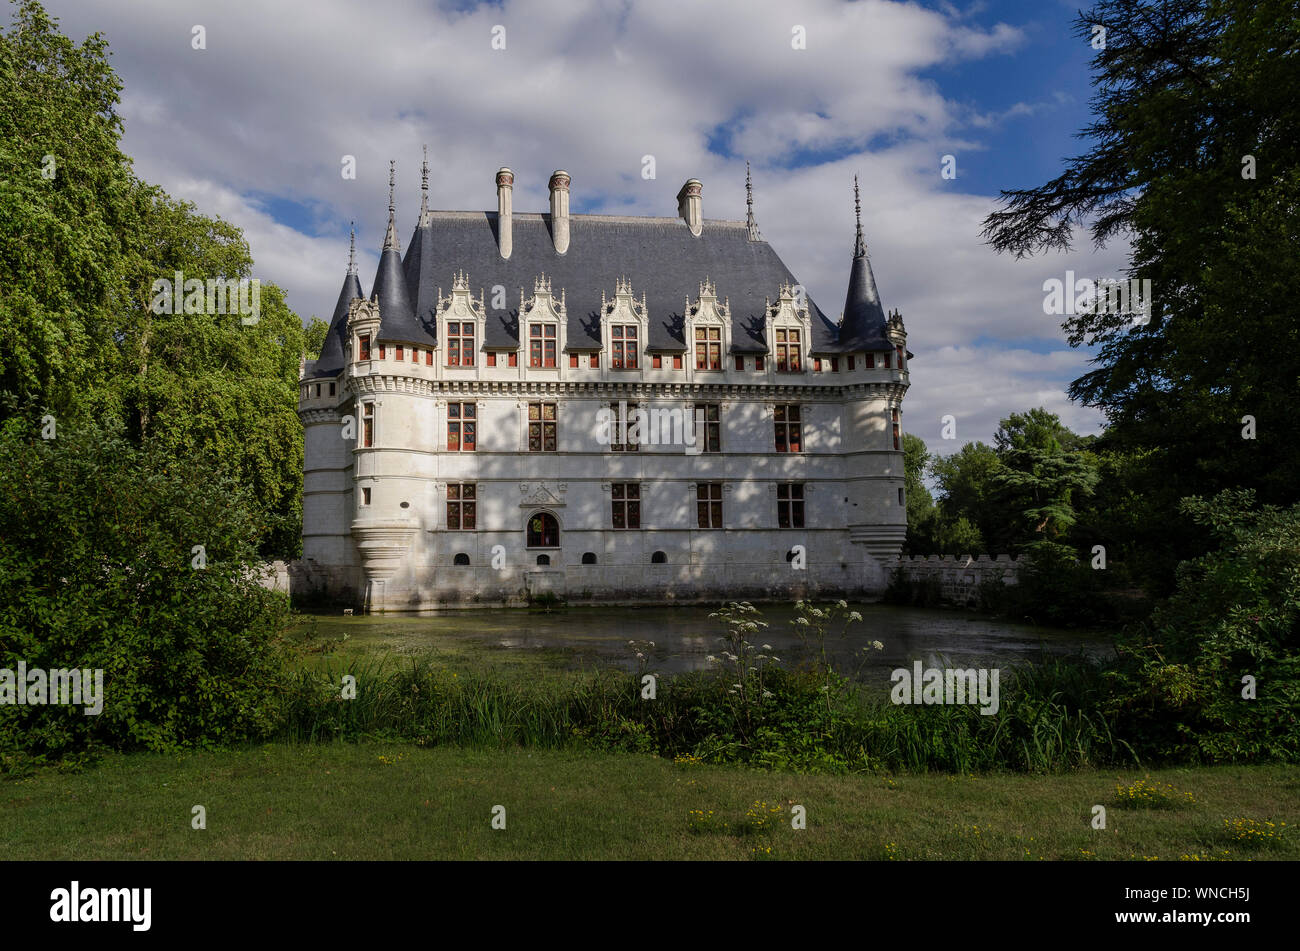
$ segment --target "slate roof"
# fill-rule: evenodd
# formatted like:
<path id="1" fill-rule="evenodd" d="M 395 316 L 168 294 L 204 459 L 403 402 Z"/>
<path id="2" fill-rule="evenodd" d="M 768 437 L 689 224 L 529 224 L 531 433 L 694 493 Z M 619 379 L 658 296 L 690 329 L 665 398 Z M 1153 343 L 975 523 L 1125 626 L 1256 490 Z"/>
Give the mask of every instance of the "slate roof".
<path id="1" fill-rule="evenodd" d="M 705 219 L 701 236 L 694 237 L 680 218 L 571 215 L 570 242 L 566 255 L 555 253 L 548 214 L 513 214 L 512 257 L 504 261 L 498 253 L 496 212 L 433 212 L 414 231 L 403 266 L 419 336 L 401 336 L 401 321 L 391 327 L 381 301 L 382 338 L 425 344 L 435 341 L 434 313 L 438 286 L 449 295 L 454 271 L 464 270 L 475 297 L 482 288 L 488 308 L 485 346 L 492 350 L 517 348 L 519 288 L 531 298 L 535 277 L 545 272 L 557 297 L 564 291 L 568 316 L 569 349 L 600 348 L 599 311 L 602 293 L 613 299 L 616 279 L 627 276 L 637 299 L 646 294 L 649 320 L 648 350 L 677 351 L 688 349 L 682 333 L 684 301 L 698 298 L 701 281 L 712 280 L 720 300 L 730 298 L 733 352 L 766 353 L 763 331 L 765 299 L 776 300 L 781 283 L 797 284 L 797 280 L 765 240 L 750 241 L 746 223 Z M 835 327 L 810 298 L 814 352 L 838 352 Z M 492 286 L 505 286 L 507 310 L 491 309 Z"/>
<path id="2" fill-rule="evenodd" d="M 320 356 L 316 361 L 307 363 L 305 376 L 336 376 L 343 369 L 345 347 L 347 336 L 347 319 L 349 307 L 352 299 L 365 297 L 357 275 L 350 271 L 347 275 L 341 289 Z"/>
<path id="3" fill-rule="evenodd" d="M 844 352 L 851 352 L 889 349 L 893 346 L 886 333 L 886 317 L 882 307 L 868 256 L 864 250 L 854 256 L 839 335 L 839 349 Z"/>

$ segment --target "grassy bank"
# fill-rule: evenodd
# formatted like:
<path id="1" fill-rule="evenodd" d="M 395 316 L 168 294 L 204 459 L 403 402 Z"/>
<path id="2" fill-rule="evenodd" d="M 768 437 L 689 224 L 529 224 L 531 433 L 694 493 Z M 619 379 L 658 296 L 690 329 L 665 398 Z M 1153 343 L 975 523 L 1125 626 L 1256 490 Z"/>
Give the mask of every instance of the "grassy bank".
<path id="1" fill-rule="evenodd" d="M 1298 859 L 1300 849 L 1300 771 L 1288 766 L 1244 766 L 1152 771 L 1088 771 L 1047 776 L 801 775 L 673 763 L 656 757 L 586 751 L 422 749 L 407 744 L 272 745 L 244 750 L 178 755 L 113 755 L 83 774 L 47 770 L 0 784 L 0 844 L 9 859 L 672 859 L 1063 860 Z M 1124 806 L 1115 788 L 1150 776 L 1148 785 L 1176 790 L 1164 808 Z M 796 832 L 790 825 L 792 803 L 807 808 L 807 829 Z M 1090 828 L 1093 805 L 1107 806 L 1107 830 Z M 206 807 L 207 830 L 191 829 L 192 806 Z M 506 830 L 490 828 L 494 805 L 506 807 Z M 1257 821 L 1260 833 L 1229 829 L 1224 822 Z"/>

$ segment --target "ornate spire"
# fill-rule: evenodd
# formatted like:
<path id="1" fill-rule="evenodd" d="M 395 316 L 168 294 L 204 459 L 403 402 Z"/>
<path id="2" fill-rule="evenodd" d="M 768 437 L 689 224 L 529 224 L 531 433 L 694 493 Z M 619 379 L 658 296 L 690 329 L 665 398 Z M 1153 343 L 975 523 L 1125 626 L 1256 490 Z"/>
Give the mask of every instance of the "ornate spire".
<path id="1" fill-rule="evenodd" d="M 748 240 L 757 242 L 760 238 L 753 212 L 753 200 L 752 185 L 749 162 L 747 160 L 746 167 L 747 217 Z"/>
<path id="2" fill-rule="evenodd" d="M 347 273 L 350 275 L 356 275 L 355 254 L 355 224 L 354 221 L 350 223 L 350 243 L 349 260 Z"/>
<path id="3" fill-rule="evenodd" d="M 854 180 L 855 210 L 856 224 L 856 234 L 854 252 L 854 258 L 863 257 L 867 254 L 866 250 L 861 221 L 859 188 L 857 175 L 855 173 Z"/>
<path id="4" fill-rule="evenodd" d="M 422 194 L 420 210 L 420 224 L 423 225 L 428 215 L 428 174 L 427 145 L 423 146 L 424 157 L 422 167 L 422 181 L 421 188 Z"/>
<path id="5" fill-rule="evenodd" d="M 395 202 L 394 198 L 395 178 L 395 161 L 390 160 L 389 199 L 388 212 L 389 212 L 388 225 L 382 250 L 390 250 L 400 251 L 400 244 L 397 236 L 395 224 Z"/>

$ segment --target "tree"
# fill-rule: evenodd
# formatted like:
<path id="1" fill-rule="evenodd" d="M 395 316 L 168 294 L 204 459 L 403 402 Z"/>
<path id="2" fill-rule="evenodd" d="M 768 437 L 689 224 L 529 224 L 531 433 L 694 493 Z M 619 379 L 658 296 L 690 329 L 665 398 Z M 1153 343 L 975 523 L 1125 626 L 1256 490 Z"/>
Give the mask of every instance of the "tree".
<path id="1" fill-rule="evenodd" d="M 1131 277 L 1152 281 L 1150 321 L 1103 311 L 1072 316 L 1064 326 L 1071 344 L 1098 346 L 1093 370 L 1071 384 L 1071 397 L 1104 410 L 1109 423 L 1102 447 L 1133 459 L 1136 495 L 1146 502 L 1143 539 L 1159 584 L 1169 586 L 1175 561 L 1202 553 L 1209 542 L 1179 507 L 1180 499 L 1233 487 L 1253 488 L 1262 501 L 1288 505 L 1300 498 L 1300 415 L 1289 411 L 1300 376 L 1300 309 L 1293 290 L 1300 282 L 1300 99 L 1299 14 L 1287 0 L 1102 0 L 1075 22 L 1081 40 L 1104 27 L 1106 40 L 1094 57 L 1094 121 L 1079 135 L 1091 144 L 1060 176 L 1037 188 L 1002 192 L 1003 207 L 986 218 L 985 234 L 995 249 L 1020 256 L 1069 246 L 1077 227 L 1086 225 L 1098 247 L 1123 236 L 1132 242 Z"/>
<path id="2" fill-rule="evenodd" d="M 1009 520 L 1009 536 L 1012 547 L 1019 551 L 1037 541 L 1063 542 L 1063 534 L 1076 523 L 1075 504 L 1081 497 L 1091 494 L 1098 480 L 1096 462 L 1087 452 L 1064 447 L 1078 444 L 1079 438 L 1063 426 L 1056 415 L 1039 408 L 1024 414 L 1013 414 L 1002 421 L 995 438 L 1000 466 L 990 481 L 1004 518 Z"/>
<path id="3" fill-rule="evenodd" d="M 304 356 L 308 361 L 318 359 L 327 337 L 329 326 L 327 322 L 313 315 L 303 332 L 304 342 Z"/>
<path id="4" fill-rule="evenodd" d="M 935 511 L 934 501 L 923 480 L 931 458 L 925 443 L 921 438 L 909 433 L 903 433 L 905 494 L 908 529 L 904 549 L 907 554 L 930 554 L 934 546 L 933 534 Z"/>
<path id="5" fill-rule="evenodd" d="M 995 450 L 981 441 L 965 444 L 958 452 L 946 457 L 935 457 L 930 465 L 939 490 L 938 510 L 939 519 L 944 525 L 952 526 L 964 518 L 984 544 L 979 547 L 991 554 L 1006 552 L 1002 519 L 994 503 L 993 477 L 1001 465 Z M 949 553 L 947 544 L 943 546 L 945 553 Z"/>

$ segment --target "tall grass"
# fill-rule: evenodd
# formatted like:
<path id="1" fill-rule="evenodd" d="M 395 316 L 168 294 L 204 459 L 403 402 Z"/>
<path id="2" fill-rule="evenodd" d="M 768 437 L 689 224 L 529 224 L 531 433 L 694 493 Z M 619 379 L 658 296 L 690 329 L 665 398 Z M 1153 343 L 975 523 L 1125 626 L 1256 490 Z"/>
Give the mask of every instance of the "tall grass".
<path id="1" fill-rule="evenodd" d="M 850 685 L 835 693 L 833 716 L 826 717 L 825 678 L 818 672 L 778 672 L 765 684 L 772 694 L 755 731 L 741 730 L 732 723 L 737 711 L 724 678 L 712 673 L 694 673 L 661 679 L 655 701 L 642 700 L 637 677 L 618 671 L 517 678 L 479 674 L 453 675 L 425 660 L 406 664 L 362 659 L 297 673 L 283 699 L 283 738 L 295 741 L 374 738 L 406 739 L 420 745 L 558 748 L 579 745 L 813 771 L 855 771 L 873 769 L 955 772 L 1001 770 L 1040 772 L 1135 762 L 1137 758 L 1098 709 L 1102 692 L 1099 668 L 1077 658 L 1015 668 L 1003 686 L 999 713 L 984 717 L 975 706 L 896 706 L 886 697 Z M 342 699 L 343 675 L 356 677 L 356 699 Z"/>

